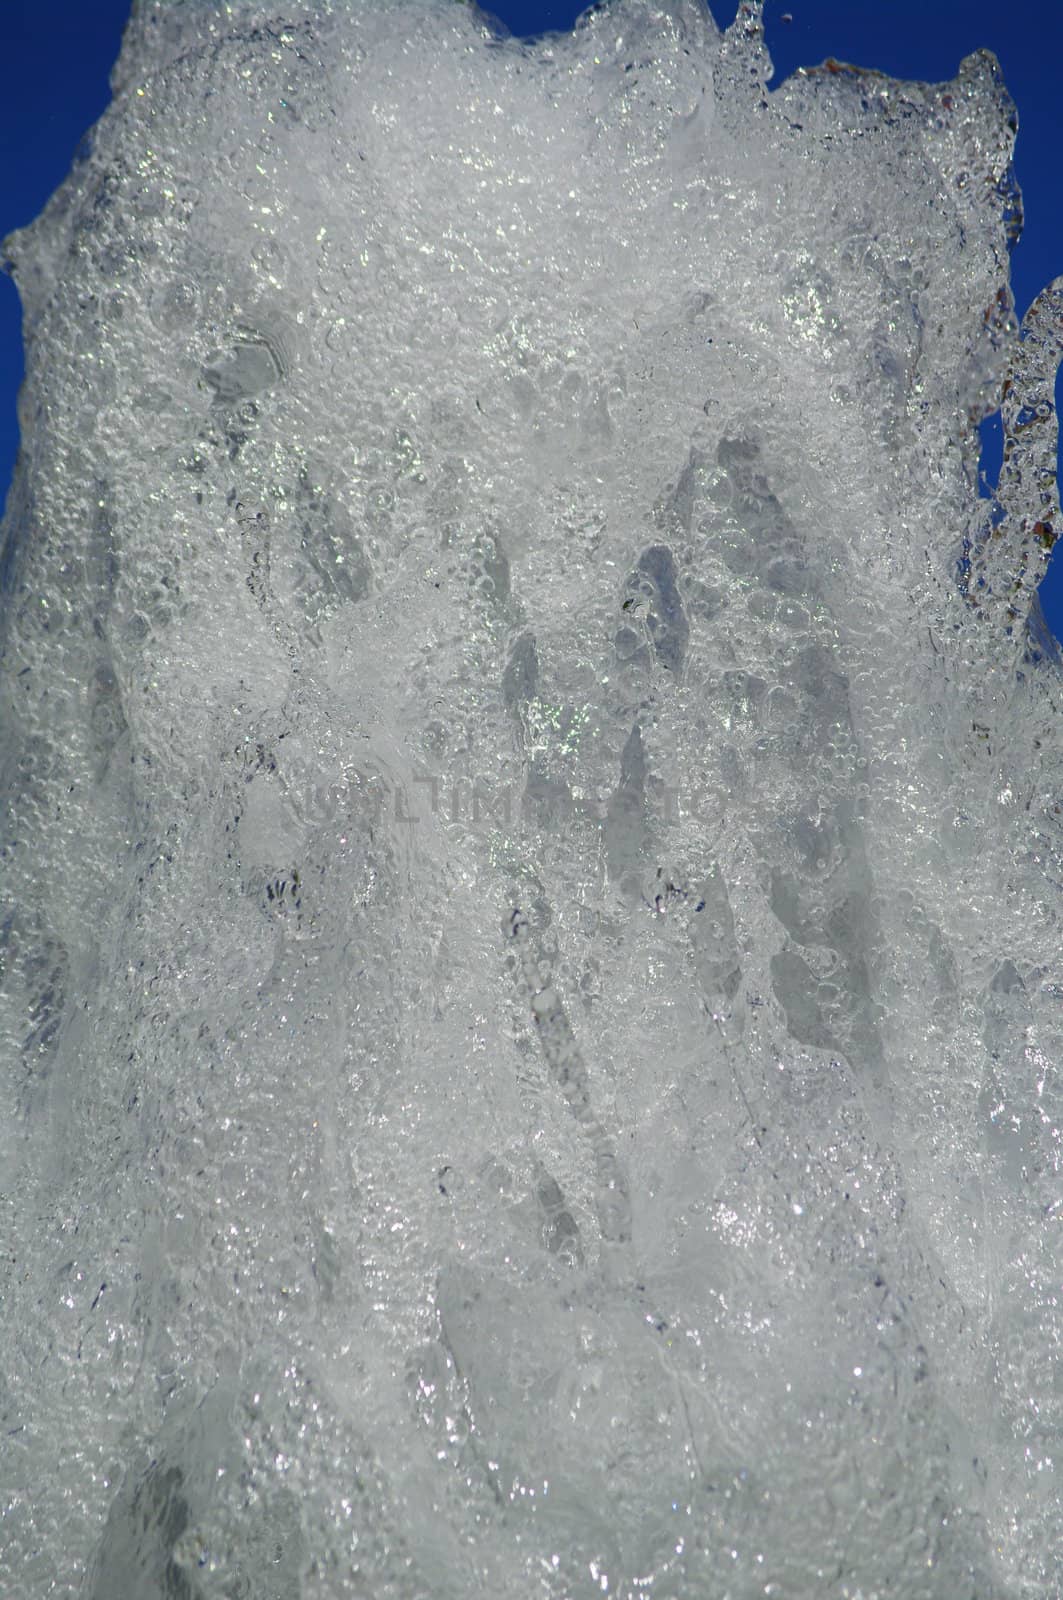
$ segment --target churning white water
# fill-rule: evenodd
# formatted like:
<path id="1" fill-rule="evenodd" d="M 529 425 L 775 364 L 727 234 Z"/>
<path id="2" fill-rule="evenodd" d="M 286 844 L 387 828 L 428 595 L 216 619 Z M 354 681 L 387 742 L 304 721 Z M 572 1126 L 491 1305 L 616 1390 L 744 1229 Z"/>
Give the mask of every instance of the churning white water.
<path id="1" fill-rule="evenodd" d="M 1063 830 L 1058 658 L 1030 603 L 1058 524 L 1053 396 L 1063 290 L 1047 290 L 1018 331 L 1007 281 L 1014 112 L 991 55 L 970 56 L 946 86 L 819 68 L 773 92 L 755 4 L 721 36 L 700 0 L 620 0 L 534 45 L 499 38 L 472 7 L 438 0 L 319 0 L 278 13 L 256 0 L 139 0 L 93 144 L 36 223 L 6 242 L 27 317 L 22 457 L 4 528 L 3 659 L 0 1590 L 30 1600 L 588 1600 L 1047 1600 L 1062 1584 L 1060 1296 Z M 977 498 L 977 423 L 1003 393 L 1007 455 L 996 502 Z"/>

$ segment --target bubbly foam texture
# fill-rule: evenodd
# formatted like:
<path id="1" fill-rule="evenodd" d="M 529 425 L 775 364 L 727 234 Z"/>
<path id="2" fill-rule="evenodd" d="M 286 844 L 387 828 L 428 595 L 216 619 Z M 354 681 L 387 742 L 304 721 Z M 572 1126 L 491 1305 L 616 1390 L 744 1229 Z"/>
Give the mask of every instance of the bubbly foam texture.
<path id="1" fill-rule="evenodd" d="M 4 527 L 3 604 L 3 1352 L 0 1569 L 7 1592 L 107 1600 L 459 1600 L 1037 1598 L 1060 1585 L 1059 1208 L 1063 969 L 1058 658 L 1029 603 L 1058 523 L 1052 386 L 1060 348 L 1060 285 L 1016 328 L 1008 282 L 1014 112 L 990 55 L 968 57 L 950 85 L 919 86 L 832 65 L 773 91 L 756 7 L 721 35 L 696 0 L 616 0 L 568 34 L 526 44 L 499 36 L 472 7 L 433 0 L 360 0 L 293 9 L 148 0 L 134 8 L 108 113 L 41 219 L 6 244 L 27 317 L 22 456 Z M 977 498 L 977 422 L 1002 396 L 1007 450 L 997 499 Z"/>

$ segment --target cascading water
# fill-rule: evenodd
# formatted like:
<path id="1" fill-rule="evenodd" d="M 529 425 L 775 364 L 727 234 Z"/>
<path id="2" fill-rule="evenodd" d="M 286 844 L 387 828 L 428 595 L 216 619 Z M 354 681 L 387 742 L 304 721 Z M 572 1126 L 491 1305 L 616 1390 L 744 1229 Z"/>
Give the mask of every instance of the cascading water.
<path id="1" fill-rule="evenodd" d="M 436 0 L 323 0 L 279 14 L 254 0 L 137 0 L 105 118 L 41 219 L 6 243 L 26 312 L 23 449 L 3 539 L 2 1235 L 0 1589 L 107 1600 L 581 1600 L 593 1594 L 659 1600 L 1046 1600 L 1063 1582 L 1059 1273 L 1063 854 L 1058 655 L 1030 603 L 1058 525 L 1052 389 L 1063 327 L 1058 283 L 1016 328 L 1007 278 L 1014 110 L 988 53 L 935 87 L 834 67 L 800 73 L 773 93 L 756 5 L 721 36 L 699 0 L 619 0 L 537 44 L 502 39 L 473 8 Z M 1003 404 L 1007 449 L 996 501 L 977 497 L 978 419 Z"/>

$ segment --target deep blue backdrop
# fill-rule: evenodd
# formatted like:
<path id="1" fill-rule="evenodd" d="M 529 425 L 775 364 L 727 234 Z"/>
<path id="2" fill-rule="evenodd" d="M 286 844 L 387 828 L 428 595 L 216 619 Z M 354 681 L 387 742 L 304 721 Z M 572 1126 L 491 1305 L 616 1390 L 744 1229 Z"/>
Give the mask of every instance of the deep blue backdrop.
<path id="1" fill-rule="evenodd" d="M 1063 0 L 1027 0 L 1007 8 L 995 0 L 767 0 L 767 37 L 779 81 L 801 64 L 815 64 L 830 55 L 906 78 L 939 81 L 952 77 L 962 56 L 984 45 L 996 52 L 1021 117 L 1015 164 L 1025 200 L 1026 228 L 1013 256 L 1013 282 L 1020 315 L 1043 285 L 1063 271 L 1063 208 L 1060 204 L 1060 166 L 1063 149 L 1063 98 L 1057 87 L 1063 43 Z M 102 112 L 109 98 L 108 73 L 117 54 L 130 0 L 3 0 L 6 116 L 0 122 L 0 236 L 32 219 L 64 176 L 80 138 Z M 0 280 L 0 496 L 6 492 L 17 447 L 15 396 L 23 375 L 18 300 L 11 282 Z M 577 0 L 493 0 L 490 10 L 516 34 L 570 27 L 585 6 Z M 1041 592 L 1056 637 L 1063 638 L 1063 550 L 1059 551 Z M 994 479 L 999 462 L 999 429 L 983 429 L 985 471 Z M 722 26 L 732 20 L 736 0 L 710 0 L 713 14 Z"/>

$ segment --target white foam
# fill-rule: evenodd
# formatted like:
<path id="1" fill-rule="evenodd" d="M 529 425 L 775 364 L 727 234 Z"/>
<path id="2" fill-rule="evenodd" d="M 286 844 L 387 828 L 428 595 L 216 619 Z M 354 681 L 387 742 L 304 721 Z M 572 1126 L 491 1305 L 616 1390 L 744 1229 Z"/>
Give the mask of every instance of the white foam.
<path id="1" fill-rule="evenodd" d="M 755 6 L 722 37 L 696 0 L 620 0 L 535 45 L 498 37 L 471 7 L 416 0 L 295 7 L 140 3 L 91 149 L 34 225 L 6 242 L 27 314 L 22 461 L 4 529 L 4 1214 L 2 1551 L 11 1592 L 119 1597 L 470 1597 L 1031 1596 L 1053 1593 L 1063 1532 L 1055 1467 L 1061 1010 L 1058 668 L 1024 623 L 1053 531 L 1058 285 L 1015 327 L 1005 233 L 1014 111 L 988 54 L 939 87 L 820 68 L 773 92 Z M 977 498 L 977 424 L 1010 376 L 1000 501 Z"/>

